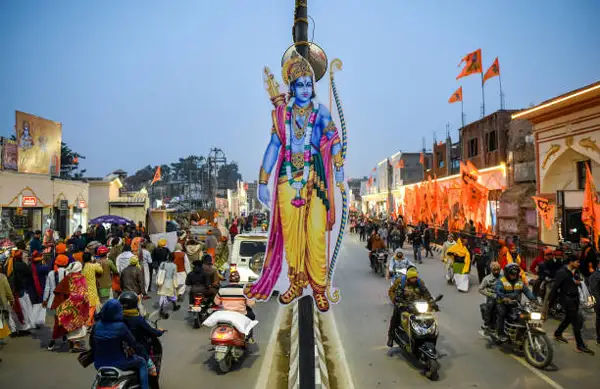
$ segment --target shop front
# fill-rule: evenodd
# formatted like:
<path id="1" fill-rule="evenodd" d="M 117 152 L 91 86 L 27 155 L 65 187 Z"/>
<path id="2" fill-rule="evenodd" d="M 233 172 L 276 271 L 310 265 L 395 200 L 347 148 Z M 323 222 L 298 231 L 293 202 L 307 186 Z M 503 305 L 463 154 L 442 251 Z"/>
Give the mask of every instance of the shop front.
<path id="1" fill-rule="evenodd" d="M 65 237 L 71 234 L 77 226 L 73 227 L 73 223 L 69 224 L 72 214 L 72 210 L 80 199 L 87 203 L 88 191 L 88 184 L 84 182 L 54 179 L 47 175 L 29 174 L 5 171 L 0 171 L 0 236 L 16 240 L 23 239 L 29 233 L 38 230 L 44 231 L 49 228 L 57 230 L 60 236 Z M 84 228 L 87 222 L 87 212 L 84 208 L 79 213 L 78 220 Z"/>
<path id="2" fill-rule="evenodd" d="M 536 160 L 537 196 L 548 199 L 550 205 L 555 205 L 555 222 L 548 228 L 539 228 L 539 239 L 546 243 L 555 244 L 562 240 L 578 242 L 581 236 L 588 236 L 589 232 L 581 220 L 587 167 L 590 171 L 596 184 L 600 183 L 600 82 L 598 82 L 554 98 L 534 107 L 514 114 L 512 118 L 529 120 L 533 126 Z M 538 218 L 538 225 L 542 225 L 542 221 Z"/>

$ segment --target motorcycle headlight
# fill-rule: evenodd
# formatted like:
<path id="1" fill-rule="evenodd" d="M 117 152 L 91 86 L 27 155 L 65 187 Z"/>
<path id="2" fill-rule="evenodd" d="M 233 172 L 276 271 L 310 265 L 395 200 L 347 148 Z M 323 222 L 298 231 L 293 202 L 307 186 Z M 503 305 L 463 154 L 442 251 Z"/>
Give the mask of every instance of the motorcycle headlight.
<path id="1" fill-rule="evenodd" d="M 416 302 L 415 305 L 417 312 L 422 314 L 427 312 L 429 309 L 429 304 L 426 302 Z"/>
<path id="2" fill-rule="evenodd" d="M 534 320 L 541 320 L 542 316 L 540 312 L 531 312 L 530 315 L 531 319 Z"/>

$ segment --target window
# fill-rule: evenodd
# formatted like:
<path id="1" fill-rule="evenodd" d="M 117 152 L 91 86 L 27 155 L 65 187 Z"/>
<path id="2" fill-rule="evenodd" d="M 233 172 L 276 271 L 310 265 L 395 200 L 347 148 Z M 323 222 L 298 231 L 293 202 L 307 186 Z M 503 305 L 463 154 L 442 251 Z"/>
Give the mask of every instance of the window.
<path id="1" fill-rule="evenodd" d="M 577 161 L 577 165 L 576 168 L 577 172 L 578 188 L 580 190 L 584 190 L 585 188 L 586 174 L 586 167 L 585 169 L 586 163 L 589 168 L 591 173 L 592 166 L 591 168 L 591 165 L 590 160 L 586 160 L 582 161 Z"/>
<path id="2" fill-rule="evenodd" d="M 266 252 L 266 242 L 258 241 L 243 241 L 240 243 L 239 256 L 242 257 L 252 257 L 257 254 Z"/>
<path id="3" fill-rule="evenodd" d="M 436 152 L 436 158 L 438 166 L 438 168 L 444 168 L 445 164 L 445 162 L 441 152 Z"/>
<path id="4" fill-rule="evenodd" d="M 476 157 L 478 154 L 478 139 L 476 138 L 472 138 L 474 139 L 469 140 L 468 145 L 468 158 Z"/>
<path id="5" fill-rule="evenodd" d="M 460 168 L 460 160 L 456 159 L 453 159 L 451 163 L 451 166 L 452 172 L 458 171 Z"/>
<path id="6" fill-rule="evenodd" d="M 497 131 L 495 130 L 486 133 L 487 145 L 487 150 L 488 152 L 492 152 L 497 150 Z"/>

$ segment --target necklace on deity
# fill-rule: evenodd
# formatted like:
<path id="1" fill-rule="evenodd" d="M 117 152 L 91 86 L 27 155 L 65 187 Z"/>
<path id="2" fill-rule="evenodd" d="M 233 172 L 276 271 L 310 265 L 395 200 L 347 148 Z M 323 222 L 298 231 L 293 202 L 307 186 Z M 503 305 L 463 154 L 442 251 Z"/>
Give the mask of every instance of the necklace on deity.
<path id="1" fill-rule="evenodd" d="M 302 127 L 299 125 L 298 121 L 298 117 L 296 113 L 294 115 L 294 134 L 296 138 L 296 139 L 300 140 L 304 135 L 306 131 L 308 125 L 309 119 L 308 115 L 304 116 L 303 121 L 304 121 Z"/>
<path id="2" fill-rule="evenodd" d="M 311 104 L 312 109 L 306 118 L 303 126 L 306 130 L 305 134 L 303 151 L 304 159 L 304 164 L 302 172 L 302 176 L 300 180 L 295 179 L 292 172 L 292 152 L 291 145 L 293 137 L 296 133 L 296 129 L 292 124 L 292 120 L 295 122 L 295 117 L 292 118 L 292 111 L 294 107 L 295 98 L 292 98 L 286 108 L 285 123 L 288 140 L 285 147 L 285 152 L 284 165 L 288 182 L 290 186 L 296 190 L 296 196 L 292 199 L 291 204 L 299 208 L 306 204 L 306 200 L 302 198 L 300 192 L 308 182 L 310 170 L 311 148 L 311 140 L 313 128 L 317 117 L 317 110 L 313 104 Z"/>
<path id="3" fill-rule="evenodd" d="M 301 107 L 296 104 L 293 105 L 293 109 L 295 114 L 302 116 L 304 116 L 309 112 L 312 110 L 313 106 L 312 102 L 311 102 L 304 107 Z"/>

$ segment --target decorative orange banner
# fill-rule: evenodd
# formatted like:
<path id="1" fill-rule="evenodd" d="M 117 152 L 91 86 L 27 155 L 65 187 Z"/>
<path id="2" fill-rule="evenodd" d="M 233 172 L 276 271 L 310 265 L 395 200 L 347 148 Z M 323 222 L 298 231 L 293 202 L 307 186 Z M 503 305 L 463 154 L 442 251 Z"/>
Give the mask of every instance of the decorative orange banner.
<path id="1" fill-rule="evenodd" d="M 449 103 L 451 104 L 457 102 L 461 102 L 463 101 L 463 97 L 462 86 L 455 91 L 449 99 L 448 102 Z"/>
<path id="2" fill-rule="evenodd" d="M 404 161 L 405 160 L 401 159 L 397 162 L 396 167 L 397 168 L 404 168 L 405 166 Z"/>
<path id="3" fill-rule="evenodd" d="M 544 222 L 546 229 L 550 230 L 554 223 L 555 211 L 555 204 L 549 204 L 549 200 L 545 198 L 535 196 L 531 196 L 536 205 L 539 214 Z"/>
<path id="4" fill-rule="evenodd" d="M 161 179 L 161 168 L 159 165 L 156 170 L 155 174 L 151 183 L 151 185 L 152 185 L 158 181 L 162 180 Z"/>
<path id="5" fill-rule="evenodd" d="M 497 56 L 493 63 L 490 67 L 486 72 L 484 76 L 483 81 L 484 83 L 489 79 L 500 75 L 500 70 L 499 65 L 498 58 Z"/>
<path id="6" fill-rule="evenodd" d="M 461 72 L 456 78 L 457 80 L 463 77 L 468 76 L 472 74 L 482 73 L 482 60 L 481 49 L 480 49 L 468 54 L 462 59 L 458 66 L 460 67 L 464 61 L 465 65 Z"/>

